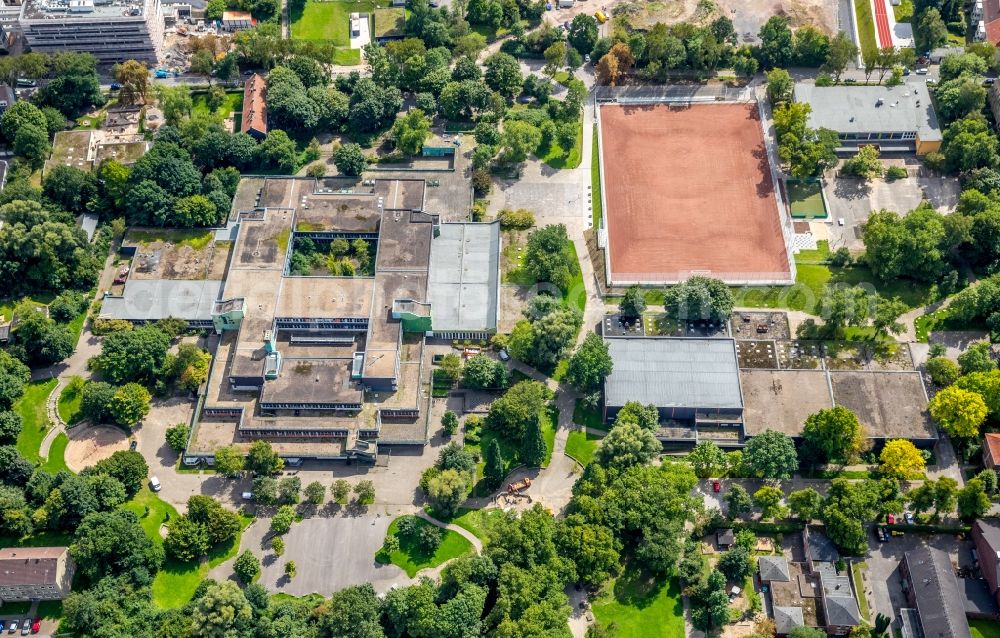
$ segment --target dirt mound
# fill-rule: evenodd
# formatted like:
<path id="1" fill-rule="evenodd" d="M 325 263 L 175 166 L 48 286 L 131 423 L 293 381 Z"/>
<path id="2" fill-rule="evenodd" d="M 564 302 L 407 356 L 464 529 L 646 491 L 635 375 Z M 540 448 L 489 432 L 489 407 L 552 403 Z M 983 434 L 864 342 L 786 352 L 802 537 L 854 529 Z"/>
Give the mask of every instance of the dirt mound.
<path id="1" fill-rule="evenodd" d="M 102 460 L 111 456 L 115 451 L 128 449 L 129 444 L 127 435 L 120 429 L 108 426 L 83 425 L 73 429 L 68 432 L 70 440 L 65 452 L 65 460 L 67 465 L 72 471 L 77 472 Z"/>

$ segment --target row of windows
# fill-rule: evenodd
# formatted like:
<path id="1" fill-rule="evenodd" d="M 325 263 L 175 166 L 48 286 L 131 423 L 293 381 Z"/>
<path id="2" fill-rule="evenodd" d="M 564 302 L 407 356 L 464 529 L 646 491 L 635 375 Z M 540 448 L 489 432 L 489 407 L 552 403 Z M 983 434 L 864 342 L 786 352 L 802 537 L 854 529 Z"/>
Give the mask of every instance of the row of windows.
<path id="1" fill-rule="evenodd" d="M 867 141 L 890 140 L 916 140 L 916 132 L 895 132 L 889 133 L 883 132 L 881 133 L 844 133 L 839 136 L 841 140 L 850 141 Z"/>

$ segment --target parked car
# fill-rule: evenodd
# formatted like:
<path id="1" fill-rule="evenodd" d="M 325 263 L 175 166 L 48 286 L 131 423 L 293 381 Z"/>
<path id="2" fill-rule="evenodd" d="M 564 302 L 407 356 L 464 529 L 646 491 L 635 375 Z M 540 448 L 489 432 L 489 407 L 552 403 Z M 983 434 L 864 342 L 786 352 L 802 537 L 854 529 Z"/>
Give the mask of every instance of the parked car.
<path id="1" fill-rule="evenodd" d="M 40 630 L 40 624 L 41 620 L 40 618 L 36 618 L 33 622 L 31 629 L 31 633 L 33 634 L 37 634 Z"/>
<path id="2" fill-rule="evenodd" d="M 904 518 L 907 524 L 912 525 L 915 523 L 913 514 L 909 511 L 905 511 L 907 512 L 904 512 Z"/>
<path id="3" fill-rule="evenodd" d="M 886 535 L 884 531 L 881 527 L 876 526 L 875 531 L 877 538 L 880 542 L 885 542 L 887 539 Z"/>
<path id="4" fill-rule="evenodd" d="M 0 632 L 2 632 L 6 627 L 6 622 L 2 620 L 0 620 Z"/>
<path id="5" fill-rule="evenodd" d="M 131 451 L 135 451 L 137 448 L 137 442 L 134 438 L 130 441 L 130 445 L 129 447 Z"/>
<path id="6" fill-rule="evenodd" d="M 884 538 L 885 541 L 889 541 L 891 539 L 891 535 L 887 527 L 882 527 L 882 531 Z"/>
<path id="7" fill-rule="evenodd" d="M 17 620 L 12 620 L 8 630 L 8 633 L 12 634 L 16 633 L 17 630 L 19 626 L 19 621 Z"/>
<path id="8" fill-rule="evenodd" d="M 717 479 L 712 481 L 712 488 L 714 493 L 718 493 L 721 492 L 721 482 Z"/>
<path id="9" fill-rule="evenodd" d="M 498 352 L 500 360 L 505 362 L 509 360 L 510 356 L 506 349 L 502 349 Z"/>
<path id="10" fill-rule="evenodd" d="M 887 515 L 887 523 L 891 525 L 896 523 L 896 519 L 895 515 L 891 513 Z"/>
<path id="11" fill-rule="evenodd" d="M 121 89 L 122 88 L 122 84 L 118 82 L 112 82 L 109 88 L 113 91 L 117 91 Z"/>
<path id="12" fill-rule="evenodd" d="M 26 618 L 23 623 L 21 631 L 21 635 L 29 635 L 31 628 L 30 621 Z"/>
<path id="13" fill-rule="evenodd" d="M 921 67 L 923 68 L 919 68 L 914 72 L 918 75 L 927 75 L 929 71 L 926 67 Z"/>
<path id="14" fill-rule="evenodd" d="M 149 485 L 153 492 L 158 492 L 163 488 L 159 480 L 156 476 L 150 478 Z"/>

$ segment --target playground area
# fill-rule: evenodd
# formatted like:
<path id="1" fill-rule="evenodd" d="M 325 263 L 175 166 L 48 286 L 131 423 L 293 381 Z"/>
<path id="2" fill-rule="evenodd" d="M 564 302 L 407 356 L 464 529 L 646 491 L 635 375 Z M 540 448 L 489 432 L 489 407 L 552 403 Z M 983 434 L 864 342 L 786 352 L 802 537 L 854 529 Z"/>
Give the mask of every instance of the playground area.
<path id="1" fill-rule="evenodd" d="M 786 179 L 786 190 L 791 216 L 797 219 L 826 219 L 828 214 L 823 195 L 821 182 L 817 180 L 802 180 Z"/>
<path id="2" fill-rule="evenodd" d="M 789 260 L 757 104 L 753 102 L 698 102 L 682 103 L 607 104 L 600 107 L 600 141 L 604 204 L 608 233 L 609 278 L 614 285 L 671 283 L 699 274 L 719 278 L 730 283 L 783 283 L 791 280 Z"/>
<path id="3" fill-rule="evenodd" d="M 82 425 L 68 431 L 70 440 L 65 451 L 65 461 L 70 470 L 78 472 L 87 467 L 92 466 L 101 460 L 109 457 L 116 451 L 128 449 L 129 443 L 127 435 L 118 427 L 104 426 Z"/>

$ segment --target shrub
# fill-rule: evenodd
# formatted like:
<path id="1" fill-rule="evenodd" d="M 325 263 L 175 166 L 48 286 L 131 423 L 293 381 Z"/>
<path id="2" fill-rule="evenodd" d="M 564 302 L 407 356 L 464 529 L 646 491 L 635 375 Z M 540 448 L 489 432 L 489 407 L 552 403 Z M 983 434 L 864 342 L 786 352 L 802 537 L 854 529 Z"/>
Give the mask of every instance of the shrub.
<path id="1" fill-rule="evenodd" d="M 535 217 L 533 212 L 527 209 L 519 209 L 515 211 L 508 209 L 503 209 L 498 213 L 498 218 L 503 229 L 518 230 L 525 230 L 531 228 L 535 223 Z"/>
<path id="2" fill-rule="evenodd" d="M 104 336 L 116 332 L 133 330 L 133 324 L 127 320 L 105 319 L 94 319 L 91 325 L 91 332 L 97 336 Z"/>
<path id="3" fill-rule="evenodd" d="M 888 180 L 903 179 L 907 177 L 908 173 L 904 167 L 896 166 L 890 166 L 886 171 L 886 177 Z"/>
<path id="4" fill-rule="evenodd" d="M 956 381 L 959 376 L 959 365 L 952 360 L 942 356 L 938 356 L 928 360 L 926 365 L 928 373 L 933 383 L 940 387 L 948 386 Z"/>

